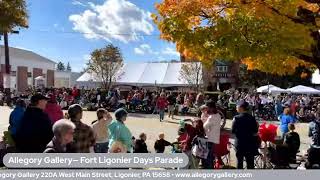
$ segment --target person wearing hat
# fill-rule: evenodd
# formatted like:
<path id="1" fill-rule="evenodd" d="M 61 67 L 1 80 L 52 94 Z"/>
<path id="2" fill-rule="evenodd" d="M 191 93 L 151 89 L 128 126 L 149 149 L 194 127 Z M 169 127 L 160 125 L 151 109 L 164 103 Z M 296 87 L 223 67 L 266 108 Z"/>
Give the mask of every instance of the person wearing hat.
<path id="1" fill-rule="evenodd" d="M 31 103 L 25 112 L 21 120 L 21 124 L 17 130 L 16 139 L 16 144 L 18 152 L 23 153 L 41 153 L 45 150 L 46 146 L 51 140 L 53 136 L 52 128 L 52 124 L 50 119 L 48 115 L 43 111 L 46 107 L 47 102 L 48 98 L 39 93 L 37 93 L 31 97 Z"/>
<path id="2" fill-rule="evenodd" d="M 234 117 L 232 125 L 232 132 L 235 136 L 235 145 L 237 161 L 237 168 L 239 169 L 243 169 L 243 165 L 244 157 L 247 165 L 247 169 L 254 169 L 254 156 L 257 154 L 259 145 L 257 144 L 258 140 L 257 141 L 258 135 L 257 137 L 258 129 L 258 124 L 254 117 L 250 114 L 248 112 L 249 108 L 249 104 L 246 101 L 242 100 L 237 104 L 237 111 L 239 114 Z"/>
<path id="3" fill-rule="evenodd" d="M 47 104 L 46 107 L 45 111 L 48 115 L 53 125 L 56 121 L 57 121 L 61 119 L 63 119 L 63 112 L 60 105 L 58 105 L 56 98 L 57 97 L 53 94 L 49 94 L 49 99 Z"/>
<path id="4" fill-rule="evenodd" d="M 125 122 L 127 118 L 128 112 L 122 108 L 121 108 L 115 111 L 115 117 L 116 119 L 111 122 L 108 127 L 109 133 L 109 150 L 111 153 L 113 149 L 116 149 L 112 146 L 116 146 L 113 144 L 115 144 L 119 145 L 120 143 L 125 147 L 121 149 L 126 149 L 127 152 L 131 152 L 132 150 L 133 145 L 132 142 L 132 134 L 129 129 L 125 124 Z"/>
<path id="5" fill-rule="evenodd" d="M 74 153 L 93 153 L 94 151 L 94 146 L 96 143 L 95 137 L 93 129 L 89 126 L 81 122 L 81 120 L 83 116 L 83 112 L 82 107 L 78 104 L 72 104 L 68 109 L 68 115 L 71 121 L 72 122 L 73 122 L 76 127 L 74 131 L 74 141 L 68 146 L 67 147 L 67 152 Z"/>

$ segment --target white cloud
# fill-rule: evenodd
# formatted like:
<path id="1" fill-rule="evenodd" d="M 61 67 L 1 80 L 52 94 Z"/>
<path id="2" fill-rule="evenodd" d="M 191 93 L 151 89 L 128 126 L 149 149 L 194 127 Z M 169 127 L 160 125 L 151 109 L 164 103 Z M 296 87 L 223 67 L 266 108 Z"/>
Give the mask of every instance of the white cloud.
<path id="1" fill-rule="evenodd" d="M 134 47 L 134 52 L 137 54 L 141 55 L 148 54 L 157 55 L 160 53 L 158 52 L 153 50 L 150 45 L 146 44 L 141 44 L 139 47 L 135 48 Z"/>
<path id="2" fill-rule="evenodd" d="M 142 49 L 138 48 L 134 48 L 134 52 L 137 54 L 142 55 L 146 54 L 145 53 Z"/>
<path id="3" fill-rule="evenodd" d="M 107 0 L 101 5 L 96 5 L 93 3 L 89 2 L 90 9 L 85 10 L 83 13 L 70 15 L 69 19 L 73 24 L 73 30 L 84 33 L 85 38 L 92 39 L 104 39 L 108 41 L 114 40 L 118 40 L 126 43 L 130 41 L 134 41 L 139 39 L 138 34 L 145 34 L 149 35 L 155 30 L 151 22 L 151 13 L 140 8 L 134 4 L 127 0 Z"/>
<path id="4" fill-rule="evenodd" d="M 76 5 L 85 7 L 87 6 L 83 3 L 77 0 L 73 0 L 72 3 L 74 5 Z"/>
<path id="5" fill-rule="evenodd" d="M 177 56 L 177 57 L 181 55 L 173 48 L 169 47 L 165 48 L 163 51 L 162 49 L 162 54 L 166 55 Z"/>

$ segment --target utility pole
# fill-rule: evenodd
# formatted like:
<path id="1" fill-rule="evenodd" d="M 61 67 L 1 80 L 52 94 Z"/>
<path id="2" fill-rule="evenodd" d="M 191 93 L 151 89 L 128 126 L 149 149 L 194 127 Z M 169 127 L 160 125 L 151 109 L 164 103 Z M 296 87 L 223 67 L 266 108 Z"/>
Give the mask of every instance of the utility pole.
<path id="1" fill-rule="evenodd" d="M 5 58 L 5 72 L 3 76 L 4 82 L 4 88 L 5 92 L 7 95 L 10 94 L 10 73 L 11 73 L 9 54 L 8 35 L 8 33 L 6 32 L 3 33 L 4 37 L 4 42 Z"/>
<path id="2" fill-rule="evenodd" d="M 10 63 L 9 50 L 8 33 L 6 30 L 4 33 L 3 31 L 4 41 L 5 59 L 5 71 L 3 75 L 3 81 L 4 91 L 7 97 L 7 104 L 10 105 L 11 105 L 11 92 L 10 88 L 11 78 L 11 68 Z M 20 32 L 18 31 L 11 31 L 11 33 L 17 34 Z"/>

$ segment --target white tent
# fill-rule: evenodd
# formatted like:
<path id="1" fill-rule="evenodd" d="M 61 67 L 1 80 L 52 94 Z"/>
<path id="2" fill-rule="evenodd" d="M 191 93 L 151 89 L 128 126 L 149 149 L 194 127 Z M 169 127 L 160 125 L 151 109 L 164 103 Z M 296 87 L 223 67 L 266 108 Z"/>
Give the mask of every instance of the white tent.
<path id="1" fill-rule="evenodd" d="M 269 85 L 262 86 L 256 89 L 257 92 L 262 93 L 268 93 L 271 88 L 275 87 L 277 86 L 275 86 L 271 84 Z"/>
<path id="2" fill-rule="evenodd" d="M 116 84 L 119 85 L 142 86 L 159 86 L 163 87 L 178 86 L 178 87 L 189 86 L 189 83 L 180 77 L 180 72 L 181 68 L 184 63 L 126 63 L 117 74 L 116 80 Z M 101 82 L 101 78 L 96 75 L 88 73 L 84 73 L 82 76 L 77 79 L 77 82 Z M 202 75 L 202 69 L 201 71 L 200 76 Z M 202 84 L 202 82 L 199 83 Z"/>
<path id="3" fill-rule="evenodd" d="M 269 88 L 269 93 L 272 94 L 276 94 L 287 93 L 288 91 L 284 89 L 274 86 L 274 87 Z"/>
<path id="4" fill-rule="evenodd" d="M 287 91 L 288 91 L 295 94 L 320 94 L 320 91 L 316 89 L 310 87 L 299 85 L 297 86 L 296 86 L 292 88 L 287 89 Z"/>
<path id="5" fill-rule="evenodd" d="M 320 73 L 318 68 L 312 75 L 312 83 L 315 84 L 320 84 Z"/>

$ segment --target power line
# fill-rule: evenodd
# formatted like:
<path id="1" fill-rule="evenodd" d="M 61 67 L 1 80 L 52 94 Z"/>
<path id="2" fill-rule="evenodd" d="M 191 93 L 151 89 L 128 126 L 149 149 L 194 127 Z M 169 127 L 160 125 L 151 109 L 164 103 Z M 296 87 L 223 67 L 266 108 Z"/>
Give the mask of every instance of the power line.
<path id="1" fill-rule="evenodd" d="M 150 37 L 158 37 L 161 35 L 159 34 L 144 34 L 128 33 L 107 33 L 109 32 L 103 33 L 97 33 L 85 32 L 69 31 L 61 31 L 53 30 L 55 31 L 47 30 L 33 29 L 29 29 L 26 31 L 31 31 L 43 33 L 48 33 L 65 34 L 75 34 L 92 35 L 100 35 L 102 36 L 107 35 L 111 35 L 128 36 L 133 36 Z"/>

